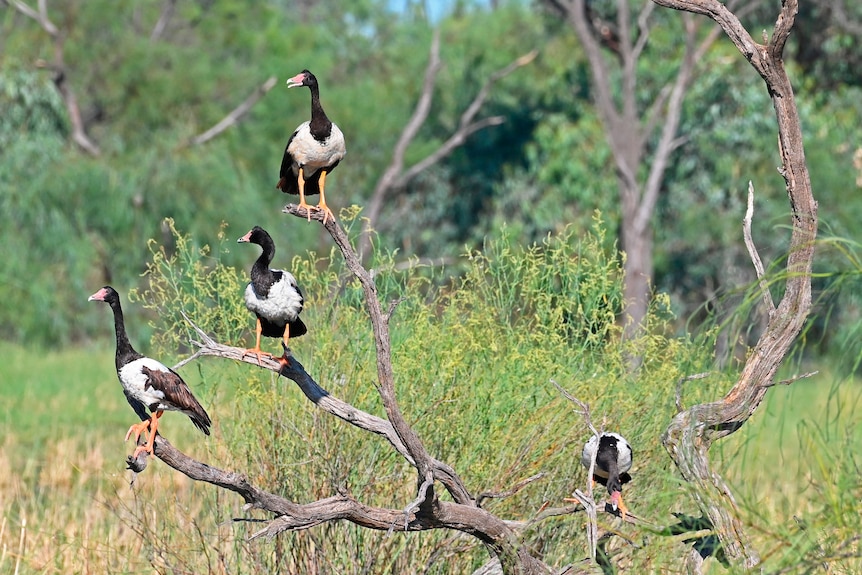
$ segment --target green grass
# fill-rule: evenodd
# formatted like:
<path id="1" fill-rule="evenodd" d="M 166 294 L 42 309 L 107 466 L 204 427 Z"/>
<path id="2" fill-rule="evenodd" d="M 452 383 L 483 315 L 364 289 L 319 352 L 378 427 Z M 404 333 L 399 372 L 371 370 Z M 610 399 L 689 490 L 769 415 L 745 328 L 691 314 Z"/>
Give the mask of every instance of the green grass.
<path id="1" fill-rule="evenodd" d="M 20 448 L 28 452 L 44 450 L 46 441 L 75 434 L 90 434 L 94 427 L 100 430 L 107 428 L 109 423 L 120 425 L 120 407 L 125 403 L 113 364 L 113 347 L 72 348 L 58 352 L 39 349 L 29 349 L 6 342 L 0 342 L 0 362 L 4 384 L 0 390 L 0 428 L 4 435 L 14 435 Z"/>
<path id="2" fill-rule="evenodd" d="M 157 547 L 152 541 L 195 546 L 180 525 L 202 524 L 206 537 L 220 542 L 241 560 L 243 556 L 242 530 L 225 532 L 216 525 L 230 508 L 240 516 L 239 501 L 230 495 L 217 496 L 212 488 L 192 484 L 156 461 L 139 481 L 138 498 L 129 492 L 122 461 L 130 446 L 122 443 L 122 434 L 134 417 L 123 396 L 113 368 L 113 343 L 47 353 L 3 343 L 0 377 L 15 384 L 0 387 L 8 476 L 0 477 L 0 493 L 5 531 L 1 542 L 14 551 L 23 518 L 28 520 L 25 566 L 35 572 L 59 572 L 84 554 L 92 564 L 113 565 L 118 573 L 146 572 L 148 547 Z M 830 496 L 815 484 L 825 478 L 813 453 L 846 448 L 862 454 L 862 426 L 852 413 L 862 398 L 862 387 L 855 380 L 834 386 L 826 374 L 773 389 L 747 426 L 712 451 L 716 467 L 730 481 L 763 550 L 775 554 L 790 544 L 776 541 L 781 526 L 792 526 L 795 517 L 819 513 Z M 477 458 L 465 457 L 458 444 L 437 444 L 439 452 L 452 451 L 450 460 L 470 478 L 484 476 L 481 466 L 490 466 L 489 475 L 498 475 L 512 463 L 509 449 L 488 457 L 502 439 L 487 435 Z M 171 440 L 217 464 L 229 459 L 220 432 L 206 440 L 178 417 L 165 421 Z M 313 426 L 337 440 L 311 441 L 309 455 L 325 465 L 346 456 L 338 447 L 338 437 L 350 442 L 367 440 L 338 422 L 318 421 Z M 518 400 L 517 410 L 528 413 L 522 424 L 546 429 L 557 427 L 547 420 L 549 405 L 559 401 L 546 389 L 538 399 Z M 166 495 L 155 493 L 166 486 L 179 495 L 170 506 L 179 505 L 161 533 L 146 518 Z M 261 401 L 297 401 L 288 381 L 257 381 Z M 628 488 L 634 510 L 651 509 L 649 486 L 637 481 Z M 359 538 L 378 553 L 404 552 L 371 532 Z M 205 382 L 214 419 L 229 418 L 233 404 L 215 397 Z M 570 441 L 533 442 L 534 449 L 573 450 L 581 432 L 573 429 Z M 101 533 L 104 541 L 97 545 L 76 530 L 58 537 L 56 525 L 87 525 L 92 535 Z M 313 407 L 291 407 L 296 427 L 305 430 L 314 416 Z M 202 375 L 189 365 L 184 374 L 196 387 L 213 377 L 207 370 L 226 366 L 204 366 Z M 540 489 L 537 500 L 572 487 L 554 481 Z M 519 503 L 498 503 L 495 510 L 518 514 Z M 117 556 L 132 553 L 129 571 L 119 567 Z M 308 545 L 308 534 L 290 535 L 293 545 Z M 442 420 L 430 414 L 426 432 L 427 437 Z M 468 398 L 452 402 L 457 410 L 470 410 Z M 395 540 L 422 546 L 423 536 Z M 506 482 L 535 470 L 518 468 Z M 485 392 L 475 387 L 462 392 L 481 397 Z M 0 570 L 12 566 L 13 553 L 0 564 Z M 642 459 L 635 468 L 642 478 L 646 475 Z M 657 438 L 642 437 L 641 442 L 652 442 L 658 451 Z M 224 385 L 219 391 L 222 398 L 230 395 Z M 364 483 L 350 474 L 342 479 Z M 451 434 L 452 441 L 463 442 L 459 434 Z M 482 424 L 468 418 L 466 427 Z M 257 551 L 271 546 L 260 542 Z M 375 487 L 364 495 L 372 499 Z M 231 436 L 242 431 L 231 427 Z M 361 469 L 374 468 L 369 461 Z M 661 514 L 653 519 L 667 521 Z"/>
<path id="3" fill-rule="evenodd" d="M 674 522 L 671 512 L 697 513 L 697 506 L 661 446 L 660 437 L 674 413 L 674 385 L 681 376 L 711 369 L 710 346 L 661 335 L 668 315 L 660 295 L 649 319 L 656 332 L 634 343 L 645 360 L 636 377 L 629 375 L 614 318 L 619 295 L 618 261 L 604 256 L 596 242 L 562 239 L 525 252 L 500 242 L 472 256 L 462 284 L 435 288 L 424 276 L 397 277 L 385 257 L 376 263 L 382 299 L 405 298 L 391 318 L 393 365 L 401 408 L 431 452 L 454 467 L 472 491 L 501 491 L 540 471 L 544 477 L 511 497 L 488 502 L 486 509 L 507 519 L 527 520 L 546 502 L 555 506 L 586 478 L 578 457 L 588 433 L 581 418 L 550 383 L 552 379 L 592 406 L 595 424 L 624 433 L 636 447 L 636 461 L 625 497 L 632 511 L 662 526 Z M 0 388 L 4 437 L 0 465 L 0 547 L 15 551 L 0 558 L 0 573 L 20 559 L 30 573 L 78 572 L 83 561 L 98 573 L 177 572 L 214 573 L 309 572 L 312 564 L 323 574 L 415 572 L 441 550 L 428 574 L 469 572 L 487 560 L 487 552 L 472 539 L 440 531 L 392 536 L 343 524 L 328 524 L 268 541 L 245 541 L 259 524 L 229 521 L 237 517 L 266 517 L 243 509 L 239 497 L 189 480 L 155 460 L 130 491 L 123 461 L 132 447 L 121 440 L 134 415 L 124 399 L 113 366 L 113 340 L 83 348 L 40 352 L 3 343 L 0 377 L 14 383 Z M 772 571 L 810 564 L 859 547 L 851 538 L 861 531 L 857 460 L 862 432 L 853 414 L 860 400 L 858 381 L 832 385 L 829 373 L 785 387 L 776 386 L 747 426 L 710 452 L 716 469 L 733 487 L 747 527 Z M 346 489 L 365 504 L 399 508 L 414 497 L 415 472 L 384 443 L 314 409 L 290 382 L 245 364 L 204 357 L 181 371 L 214 420 L 212 437 L 204 438 L 184 417 L 168 413 L 159 428 L 182 450 L 215 466 L 245 472 L 253 484 L 302 503 Z M 343 270 L 328 262 L 296 259 L 292 266 L 308 297 L 303 317 L 310 329 L 293 350 L 315 379 L 332 393 L 366 411 L 383 415 L 374 387 L 376 357 L 356 283 L 340 284 Z M 178 359 L 172 351 L 187 342 L 186 328 L 170 310 L 187 309 L 213 334 L 227 326 L 229 340 L 247 339 L 251 321 L 242 308 L 237 271 L 208 260 L 208 251 L 195 248 L 168 259 L 156 249 L 150 288 L 130 305 L 154 313 L 154 355 L 170 365 Z M 531 529 L 524 540 L 554 566 L 578 560 L 586 553 L 582 513 L 544 521 Z M 600 526 L 619 530 L 646 545 L 635 549 L 620 543 L 625 568 L 662 573 L 683 554 L 678 544 L 627 526 L 612 525 L 602 515 Z M 685 386 L 685 404 L 718 398 L 732 385 L 733 374 L 720 374 Z M 837 558 L 829 560 L 849 573 L 860 564 Z M 108 313 L 93 309 L 110 331 Z M 26 531 L 26 545 L 17 551 L 20 531 Z"/>

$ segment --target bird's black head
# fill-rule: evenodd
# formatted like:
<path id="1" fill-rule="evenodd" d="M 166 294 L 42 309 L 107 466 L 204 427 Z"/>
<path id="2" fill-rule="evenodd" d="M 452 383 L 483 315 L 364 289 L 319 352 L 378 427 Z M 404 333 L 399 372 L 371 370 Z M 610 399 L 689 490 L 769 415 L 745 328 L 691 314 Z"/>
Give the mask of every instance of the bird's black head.
<path id="1" fill-rule="evenodd" d="M 272 242 L 271 236 L 264 229 L 259 226 L 255 226 L 246 234 L 237 240 L 238 243 L 253 243 L 259 245 Z"/>
<path id="2" fill-rule="evenodd" d="M 312 87 L 317 86 L 317 79 L 311 72 L 306 69 L 286 81 L 288 88 L 304 86 Z"/>
<path id="3" fill-rule="evenodd" d="M 119 295 L 117 291 L 110 286 L 105 286 L 88 298 L 88 301 L 102 301 L 107 303 L 112 306 L 119 302 Z"/>
<path id="4" fill-rule="evenodd" d="M 616 476 L 609 477 L 607 481 L 607 489 L 608 493 L 612 495 L 615 492 L 622 492 L 622 482 L 619 476 L 615 475 Z"/>
<path id="5" fill-rule="evenodd" d="M 598 448 L 600 452 L 606 451 L 613 454 L 616 459 L 618 452 L 618 442 L 617 438 L 613 434 L 605 433 L 601 435 Z"/>

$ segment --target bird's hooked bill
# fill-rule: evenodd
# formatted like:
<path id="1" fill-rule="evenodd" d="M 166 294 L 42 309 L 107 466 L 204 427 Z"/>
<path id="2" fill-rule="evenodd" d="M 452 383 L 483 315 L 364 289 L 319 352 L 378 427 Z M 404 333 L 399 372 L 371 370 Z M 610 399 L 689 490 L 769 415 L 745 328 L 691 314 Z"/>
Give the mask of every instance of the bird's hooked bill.
<path id="1" fill-rule="evenodd" d="M 289 79 L 285 82 L 289 88 L 302 86 L 305 77 L 304 73 L 301 73 Z"/>
<path id="2" fill-rule="evenodd" d="M 107 292 L 105 288 L 100 289 L 100 290 L 88 297 L 88 301 L 104 301 Z"/>
<path id="3" fill-rule="evenodd" d="M 621 492 L 615 490 L 611 495 L 610 502 L 611 500 L 612 507 L 615 511 L 619 508 L 620 504 L 621 496 Z"/>

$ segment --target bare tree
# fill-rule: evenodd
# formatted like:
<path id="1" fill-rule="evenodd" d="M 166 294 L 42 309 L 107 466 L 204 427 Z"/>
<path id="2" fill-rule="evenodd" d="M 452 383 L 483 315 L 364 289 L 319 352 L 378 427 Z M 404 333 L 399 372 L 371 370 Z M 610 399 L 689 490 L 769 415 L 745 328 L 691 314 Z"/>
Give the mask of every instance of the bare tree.
<path id="1" fill-rule="evenodd" d="M 700 23 L 688 15 L 683 18 L 682 57 L 674 77 L 658 90 L 648 107 L 640 104 L 638 93 L 644 89 L 638 78 L 638 64 L 650 39 L 654 4 L 645 1 L 635 17 L 629 0 L 616 0 L 617 15 L 614 22 L 605 21 L 591 10 L 587 0 L 544 0 L 547 4 L 565 16 L 583 47 L 589 63 L 595 95 L 595 104 L 615 162 L 621 209 L 621 246 L 626 255 L 624 274 L 626 308 L 624 321 L 626 337 L 630 337 L 638 331 L 647 312 L 654 270 L 652 256 L 654 241 L 652 221 L 666 171 L 673 153 L 686 141 L 678 133 L 684 98 L 695 76 L 697 64 L 721 32 L 715 27 L 701 35 Z M 757 3 L 752 1 L 745 9 L 750 11 Z"/>
<path id="2" fill-rule="evenodd" d="M 393 150 L 391 161 L 377 182 L 365 212 L 366 224 L 360 242 L 359 252 L 364 259 L 370 251 L 371 236 L 378 228 L 385 201 L 421 173 L 444 159 L 465 143 L 470 135 L 485 128 L 503 123 L 506 119 L 500 115 L 476 119 L 496 82 L 534 60 L 538 53 L 535 49 L 521 56 L 503 68 L 491 74 L 461 116 L 454 132 L 436 149 L 410 167 L 405 167 L 405 157 L 407 150 L 428 118 L 439 71 L 442 66 L 439 53 L 440 41 L 439 30 L 435 30 L 430 47 L 428 63 L 425 70 L 422 89 L 414 111 L 404 128 Z"/>
<path id="3" fill-rule="evenodd" d="M 37 22 L 53 41 L 54 56 L 51 62 L 40 60 L 35 64 L 39 67 L 48 69 L 53 72 L 53 81 L 64 102 L 72 128 L 72 140 L 83 150 L 91 155 L 97 156 L 101 153 L 98 146 L 88 135 L 75 92 L 70 81 L 69 72 L 64 60 L 65 33 L 54 24 L 48 16 L 47 5 L 47 0 L 39 0 L 38 9 L 34 9 L 21 0 L 0 0 L 4 4 L 13 8 L 25 16 Z"/>
<path id="4" fill-rule="evenodd" d="M 685 479 L 691 483 L 702 510 L 717 532 L 728 558 L 746 567 L 754 567 L 760 560 L 738 516 L 736 504 L 729 487 L 710 465 L 707 455 L 713 442 L 738 430 L 757 409 L 769 388 L 779 382 L 775 381 L 776 372 L 802 328 L 811 308 L 811 274 L 817 225 L 817 204 L 814 199 L 805 158 L 800 120 L 791 83 L 783 64 L 783 53 L 798 10 L 798 0 L 784 0 L 770 39 L 758 44 L 742 25 L 737 14 L 717 0 L 652 0 L 662 6 L 708 16 L 716 22 L 763 79 L 774 106 L 778 128 L 778 143 L 782 164 L 779 170 L 784 179 L 791 209 L 791 237 L 786 266 L 784 295 L 776 307 L 765 284 L 761 283 L 768 320 L 767 326 L 748 358 L 736 383 L 721 400 L 694 406 L 678 414 L 667 428 L 663 438 L 664 445 Z M 750 189 L 749 210 L 745 218 L 746 240 L 759 276 L 763 270 L 749 237 L 753 190 Z"/>
<path id="5" fill-rule="evenodd" d="M 244 362 L 254 367 L 270 370 L 293 381 L 308 400 L 319 409 L 349 425 L 384 439 L 415 471 L 414 498 L 384 507 L 367 505 L 342 488 L 331 495 L 314 501 L 298 502 L 255 486 L 244 473 L 220 469 L 183 454 L 159 434 L 154 441 L 154 454 L 166 464 L 192 478 L 238 494 L 245 500 L 246 510 L 257 509 L 273 514 L 271 519 L 245 518 L 262 525 L 250 538 L 274 537 L 283 532 L 303 530 L 332 521 L 347 521 L 366 529 L 398 533 L 445 529 L 472 536 L 487 548 L 490 560 L 473 575 L 566 573 L 570 575 L 602 572 L 597 559 L 597 548 L 605 547 L 612 538 L 629 542 L 627 534 L 620 537 L 620 520 L 632 529 L 642 528 L 645 535 L 667 532 L 687 553 L 693 540 L 714 536 L 712 528 L 700 522 L 663 528 L 630 512 L 624 517 L 608 503 L 601 505 L 594 498 L 591 468 L 584 478 L 584 489 L 576 489 L 572 499 L 559 498 L 574 505 L 543 507 L 526 518 L 504 518 L 483 508 L 485 501 L 512 496 L 548 475 L 539 472 L 500 491 L 471 493 L 454 467 L 430 454 L 423 441 L 402 414 L 395 391 L 395 378 L 392 367 L 389 322 L 399 302 L 380 302 L 372 273 L 364 268 L 339 221 L 329 218 L 324 225 L 344 257 L 348 269 L 362 286 L 376 348 L 377 378 L 375 383 L 386 417 L 379 417 L 360 410 L 320 387 L 295 356 L 287 364 L 247 354 L 245 349 L 219 343 L 184 316 L 198 336 L 190 342 L 197 351 L 174 369 L 205 356 Z M 534 544 L 535 529 L 543 522 L 576 514 L 583 516 L 588 539 L 583 555 L 575 548 L 576 562 L 560 567 L 548 565 Z M 576 404 L 575 419 L 583 419 L 585 432 L 600 433 L 592 424 L 589 407 L 555 384 L 562 395 Z M 294 216 L 322 221 L 325 215 L 289 204 L 284 211 Z M 128 465 L 137 474 L 147 469 L 148 455 L 144 451 L 135 459 L 129 458 Z M 621 561 L 642 547 L 625 543 L 626 550 L 616 555 Z M 615 520 L 611 527 L 596 521 L 599 511 Z"/>
<path id="6" fill-rule="evenodd" d="M 178 451 L 159 435 L 155 441 L 154 452 L 161 460 L 195 480 L 204 481 L 237 493 L 245 499 L 247 507 L 267 510 L 276 516 L 252 537 L 272 537 L 284 531 L 306 529 L 327 521 L 346 520 L 366 528 L 394 532 L 407 532 L 434 529 L 450 529 L 473 535 L 485 545 L 504 573 L 534 575 L 550 573 L 550 569 L 530 552 L 520 536 L 526 523 L 507 521 L 479 507 L 482 498 L 471 494 L 453 467 L 430 455 L 421 439 L 404 418 L 395 395 L 394 378 L 390 357 L 389 320 L 398 302 L 392 302 L 384 312 L 371 273 L 363 267 L 345 232 L 331 217 L 324 225 L 344 255 L 347 266 L 362 285 L 376 345 L 378 378 L 376 386 L 386 413 L 386 420 L 364 412 L 336 398 L 317 384 L 294 356 L 286 366 L 263 358 L 260 365 L 294 381 L 309 400 L 318 407 L 349 424 L 382 437 L 416 470 L 415 498 L 399 508 L 371 507 L 344 493 L 308 503 L 298 503 L 254 487 L 243 474 L 224 471 L 194 460 Z M 218 356 L 258 365 L 258 361 L 240 349 L 218 343 L 198 329 L 199 341 L 193 343 L 200 349 L 187 362 L 202 355 Z M 137 459 L 128 461 L 130 468 L 139 473 L 146 467 L 147 455 L 142 453 Z M 561 511 L 545 510 L 537 520 L 577 511 L 577 507 L 571 506 Z M 303 219 L 309 215 L 305 209 L 290 205 L 284 210 Z M 451 501 L 441 500 L 436 488 L 437 484 L 446 490 Z M 527 483 L 523 483 L 509 491 L 514 494 Z M 322 221 L 318 213 L 312 212 L 309 217 Z"/>

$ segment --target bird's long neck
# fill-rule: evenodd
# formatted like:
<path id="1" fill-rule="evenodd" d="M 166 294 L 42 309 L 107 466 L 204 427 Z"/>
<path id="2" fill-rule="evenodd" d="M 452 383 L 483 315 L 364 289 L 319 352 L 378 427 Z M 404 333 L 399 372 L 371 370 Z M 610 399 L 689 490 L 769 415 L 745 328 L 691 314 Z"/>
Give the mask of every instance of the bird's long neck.
<path id="1" fill-rule="evenodd" d="M 611 448 L 611 457 L 609 457 L 607 462 L 608 470 L 607 490 L 611 494 L 616 491 L 620 491 L 622 487 L 620 476 L 618 461 L 618 451 L 616 447 Z"/>
<path id="2" fill-rule="evenodd" d="M 251 276 L 252 282 L 259 293 L 267 293 L 271 284 L 272 272 L 269 267 L 275 253 L 275 247 L 273 241 L 264 239 L 260 244 L 262 252 L 254 264 L 251 270 Z"/>
<path id="3" fill-rule="evenodd" d="M 115 362 L 117 371 L 126 364 L 135 359 L 142 357 L 132 346 L 129 340 L 125 329 L 123 312 L 119 301 L 114 301 L 110 303 L 114 317 L 116 341 L 116 347 Z"/>
<path id="4" fill-rule="evenodd" d="M 311 118 L 309 128 L 312 135 L 315 139 L 322 140 L 330 136 L 332 124 L 325 112 L 320 101 L 319 90 L 317 84 L 310 86 L 311 94 Z"/>

